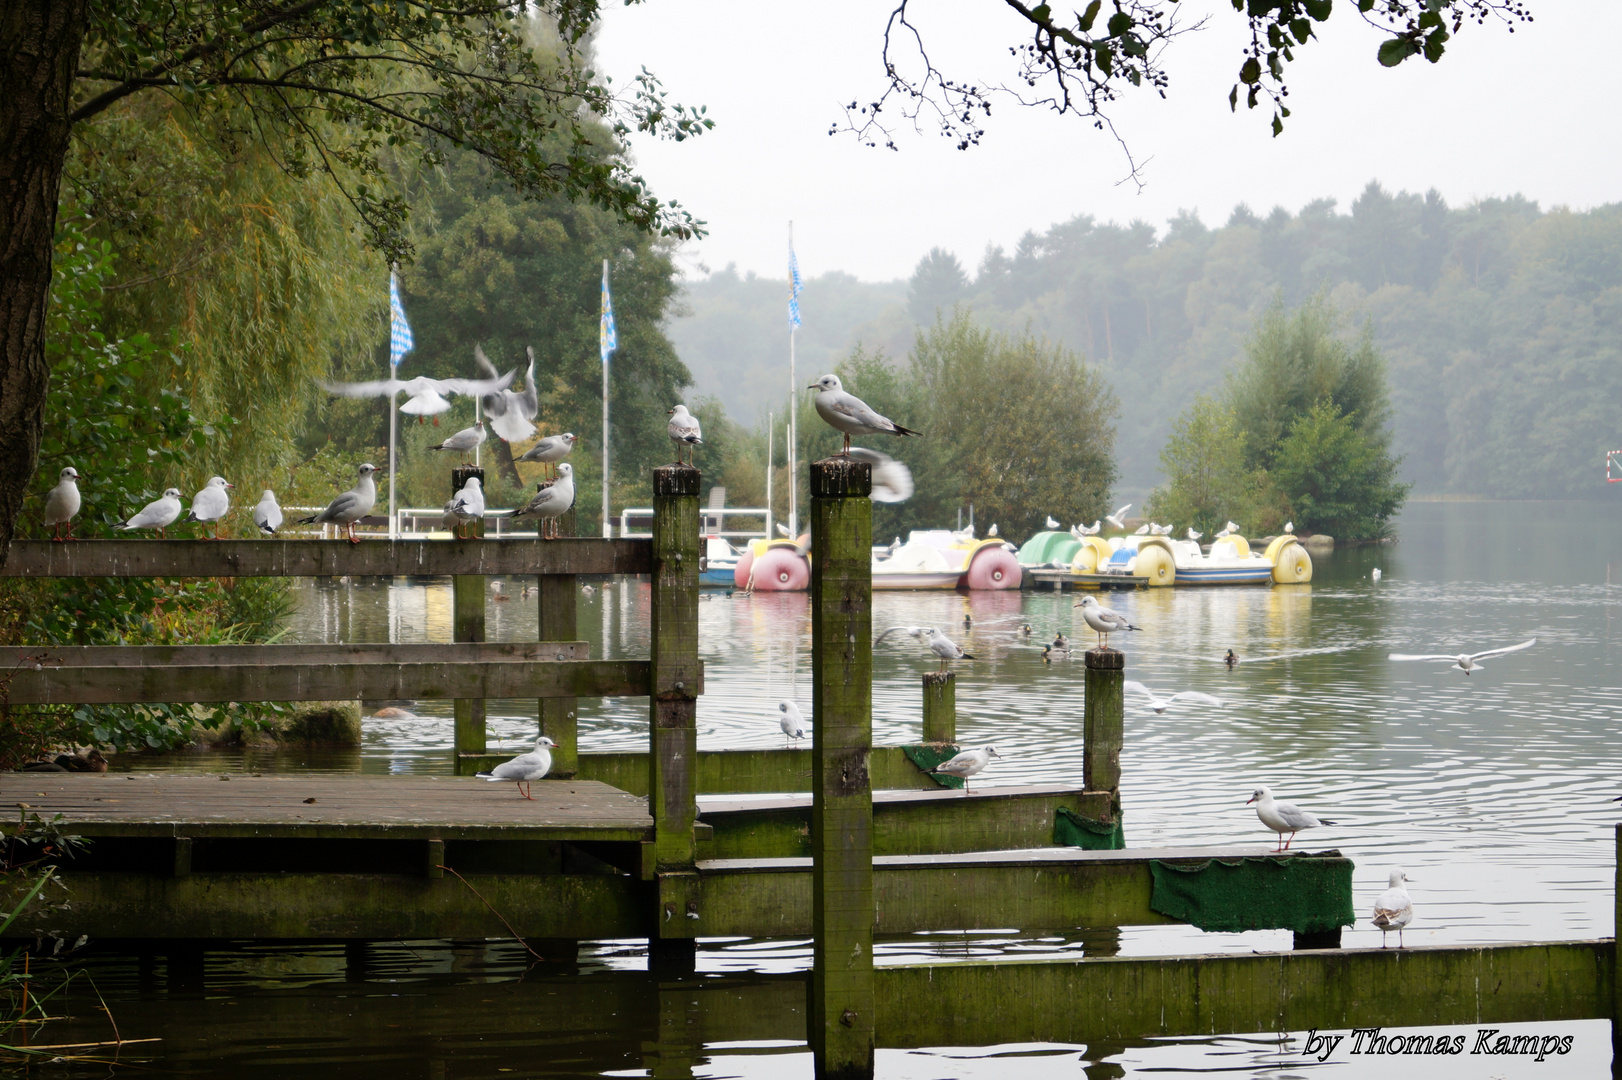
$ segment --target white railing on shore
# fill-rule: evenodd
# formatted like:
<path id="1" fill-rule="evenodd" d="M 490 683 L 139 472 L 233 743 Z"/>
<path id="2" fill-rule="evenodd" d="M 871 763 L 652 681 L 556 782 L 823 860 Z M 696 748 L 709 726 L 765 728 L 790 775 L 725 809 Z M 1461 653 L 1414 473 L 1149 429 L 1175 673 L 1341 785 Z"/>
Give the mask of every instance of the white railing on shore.
<path id="1" fill-rule="evenodd" d="M 704 507 L 699 510 L 704 535 L 733 539 L 745 539 L 770 538 L 770 510 L 762 507 Z M 626 508 L 620 515 L 619 536 L 624 537 L 650 537 L 653 514 L 652 508 Z M 727 517 L 760 517 L 765 524 L 759 530 L 729 530 L 724 527 Z"/>
<path id="2" fill-rule="evenodd" d="M 770 513 L 766 508 L 708 507 L 699 510 L 705 535 L 744 540 L 769 537 Z M 452 534 L 443 525 L 444 510 L 437 508 L 406 508 L 397 510 L 396 535 L 402 539 L 450 538 Z M 316 514 L 325 507 L 305 506 L 284 506 L 283 511 L 286 523 L 278 535 L 332 539 L 344 534 L 343 527 L 330 525 L 300 526 L 294 524 L 297 518 Z M 528 519 L 520 519 L 523 527 L 516 528 L 509 510 L 490 510 L 485 519 L 485 537 L 489 539 L 524 539 L 537 537 L 539 533 Z M 653 513 L 652 508 L 629 508 L 621 512 L 618 536 L 625 537 L 650 537 Z M 724 529 L 727 517 L 763 518 L 767 526 L 757 530 Z M 357 535 L 387 538 L 389 527 L 381 525 L 357 526 Z"/>

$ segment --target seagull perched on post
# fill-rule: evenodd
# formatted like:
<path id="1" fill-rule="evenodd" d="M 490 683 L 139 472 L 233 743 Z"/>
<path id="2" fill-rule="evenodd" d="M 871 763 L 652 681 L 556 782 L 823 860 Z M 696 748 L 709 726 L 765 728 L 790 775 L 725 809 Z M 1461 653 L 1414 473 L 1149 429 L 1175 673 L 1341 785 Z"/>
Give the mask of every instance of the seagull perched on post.
<path id="1" fill-rule="evenodd" d="M 534 800 L 529 792 L 532 781 L 544 778 L 551 766 L 552 758 L 550 750 L 558 744 L 543 735 L 537 741 L 535 750 L 496 766 L 488 773 L 476 773 L 477 777 L 493 782 L 507 781 L 513 782 L 522 798 Z"/>
<path id="2" fill-rule="evenodd" d="M 992 747 L 988 746 L 982 749 L 963 751 L 947 761 L 939 763 L 928 771 L 932 773 L 942 773 L 958 777 L 964 781 L 965 797 L 969 794 L 969 778 L 979 773 L 988 765 L 991 758 L 1002 756 Z"/>
<path id="3" fill-rule="evenodd" d="M 140 511 L 133 515 L 126 521 L 116 526 L 118 530 L 152 529 L 156 531 L 159 538 L 163 538 L 165 529 L 179 518 L 182 510 L 180 490 L 172 487 L 165 490 L 160 498 L 151 502 Z"/>
<path id="4" fill-rule="evenodd" d="M 1517 645 L 1484 651 L 1473 654 L 1460 654 L 1454 655 L 1438 654 L 1424 655 L 1391 653 L 1387 658 L 1392 661 L 1448 661 L 1451 665 L 1463 671 L 1467 676 L 1480 665 L 1482 660 L 1524 650 L 1536 644 L 1538 639 L 1534 637 Z"/>
<path id="5" fill-rule="evenodd" d="M 945 636 L 939 629 L 933 629 L 928 645 L 931 651 L 941 659 L 940 671 L 946 671 L 951 660 L 973 660 L 978 658 L 966 652 L 958 645 Z"/>
<path id="6" fill-rule="evenodd" d="M 819 391 L 814 403 L 815 409 L 824 421 L 844 435 L 843 456 L 849 456 L 851 449 L 850 440 L 853 435 L 862 436 L 877 434 L 887 434 L 901 436 L 922 436 L 920 432 L 903 427 L 878 413 L 858 397 L 844 391 L 838 375 L 826 374 L 807 388 Z"/>
<path id="7" fill-rule="evenodd" d="M 688 411 L 684 404 L 678 404 L 668 411 L 671 418 L 667 426 L 669 438 L 676 444 L 678 452 L 677 464 L 691 464 L 691 448 L 702 444 L 701 429 L 698 421 Z M 680 457 L 684 446 L 688 453 L 688 460 L 684 463 Z"/>
<path id="8" fill-rule="evenodd" d="M 300 520 L 301 524 L 317 524 L 332 523 L 346 527 L 349 542 L 360 543 L 354 532 L 354 524 L 371 512 L 376 500 L 376 489 L 373 475 L 377 470 L 376 466 L 366 462 L 357 468 L 358 480 L 356 486 L 333 499 L 325 509 L 314 515 Z"/>
<path id="9" fill-rule="evenodd" d="M 1124 689 L 1129 692 L 1140 693 L 1147 698 L 1146 706 L 1157 714 L 1163 714 L 1173 705 L 1180 702 L 1204 705 L 1220 706 L 1224 703 L 1214 696 L 1196 691 L 1181 691 L 1164 698 L 1159 697 L 1142 683 L 1127 679 L 1123 684 Z"/>
<path id="10" fill-rule="evenodd" d="M 573 505 L 575 497 L 571 465 L 565 461 L 557 466 L 558 480 L 540 484 L 536 493 L 525 506 L 512 513 L 512 517 L 534 516 L 540 519 L 542 537 L 556 538 L 556 520 Z"/>
<path id="11" fill-rule="evenodd" d="M 1297 831 L 1324 825 L 1334 825 L 1338 823 L 1325 819 L 1320 819 L 1292 804 L 1275 801 L 1271 790 L 1265 786 L 1255 790 L 1247 804 L 1255 803 L 1258 817 L 1267 828 L 1279 834 L 1279 845 L 1275 850 L 1280 851 L 1287 850 Z M 1289 833 L 1289 841 L 1284 838 L 1285 832 Z"/>
<path id="12" fill-rule="evenodd" d="M 1084 621 L 1099 635 L 1099 647 L 1107 647 L 1107 637 L 1109 633 L 1120 631 L 1138 631 L 1142 629 L 1131 624 L 1125 616 L 1100 604 L 1096 598 L 1090 595 L 1083 598 L 1076 606 L 1081 608 Z"/>
<path id="13" fill-rule="evenodd" d="M 58 483 L 47 493 L 44 510 L 44 524 L 52 529 L 54 540 L 74 539 L 72 535 L 72 521 L 81 508 L 82 500 L 76 483 L 80 477 L 75 469 L 70 466 L 61 470 Z M 65 525 L 66 535 L 61 534 Z"/>
<path id="14" fill-rule="evenodd" d="M 467 527 L 475 520 L 485 517 L 485 500 L 480 478 L 474 475 L 467 477 L 462 488 L 445 505 L 443 523 L 447 529 L 454 531 L 459 538 L 468 538 Z"/>
<path id="15" fill-rule="evenodd" d="M 780 728 L 786 738 L 786 746 L 791 745 L 793 741 L 809 737 L 807 736 L 803 715 L 795 702 L 788 700 L 782 700 L 778 706 L 780 714 L 779 721 Z"/>
<path id="16" fill-rule="evenodd" d="M 558 435 L 544 437 L 531 446 L 523 455 L 516 459 L 517 462 L 537 462 L 552 466 L 561 461 L 569 455 L 578 439 L 572 432 Z"/>
<path id="17" fill-rule="evenodd" d="M 1105 516 L 1104 520 L 1117 529 L 1121 530 L 1125 530 L 1124 520 L 1124 516 L 1133 504 L 1129 503 L 1118 509 L 1112 514 Z"/>
<path id="18" fill-rule="evenodd" d="M 206 525 L 212 521 L 214 527 L 214 534 L 211 538 L 218 540 L 218 523 L 229 510 L 230 502 L 228 491 L 235 488 L 221 476 L 215 476 L 210 479 L 205 487 L 194 495 L 191 507 L 185 519 L 186 522 L 198 522 Z M 210 538 L 205 532 L 204 538 Z"/>
<path id="19" fill-rule="evenodd" d="M 1399 931 L 1399 948 L 1403 947 L 1403 929 L 1412 921 L 1414 914 L 1411 898 L 1403 884 L 1410 880 L 1401 868 L 1390 871 L 1389 888 L 1377 898 L 1371 923 L 1382 931 L 1382 948 L 1386 948 L 1386 935 L 1392 928 Z"/>
<path id="20" fill-rule="evenodd" d="M 253 521 L 263 534 L 275 535 L 283 521 L 283 513 L 272 489 L 265 489 L 260 500 L 253 510 Z"/>

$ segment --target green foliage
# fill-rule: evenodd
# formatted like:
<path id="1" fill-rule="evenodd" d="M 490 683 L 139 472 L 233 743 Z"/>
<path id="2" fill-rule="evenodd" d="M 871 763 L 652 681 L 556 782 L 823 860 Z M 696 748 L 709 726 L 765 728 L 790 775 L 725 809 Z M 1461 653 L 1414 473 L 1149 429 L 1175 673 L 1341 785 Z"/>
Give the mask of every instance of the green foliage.
<path id="1" fill-rule="evenodd" d="M 1231 405 L 1203 393 L 1173 422 L 1172 433 L 1159 459 L 1168 482 L 1151 493 L 1144 510 L 1150 520 L 1185 523 L 1210 536 L 1230 519 L 1242 523 L 1245 529 L 1259 534 L 1274 531 L 1280 524 L 1276 493 L 1265 470 L 1248 470 L 1245 465 L 1245 432 L 1240 429 Z"/>
<path id="2" fill-rule="evenodd" d="M 1280 491 L 1286 493 L 1298 522 L 1308 529 L 1338 537 L 1379 538 L 1389 533 L 1389 519 L 1399 510 L 1409 487 L 1395 480 L 1396 464 L 1358 425 L 1354 416 L 1344 413 L 1327 398 L 1296 418 L 1275 453 L 1271 476 Z"/>

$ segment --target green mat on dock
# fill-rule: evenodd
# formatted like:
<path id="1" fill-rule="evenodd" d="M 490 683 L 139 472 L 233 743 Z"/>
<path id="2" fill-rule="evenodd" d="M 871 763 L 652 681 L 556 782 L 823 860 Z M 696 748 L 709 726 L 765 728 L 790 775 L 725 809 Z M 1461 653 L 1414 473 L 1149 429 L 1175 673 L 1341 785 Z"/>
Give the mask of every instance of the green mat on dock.
<path id="1" fill-rule="evenodd" d="M 1057 846 L 1073 846 L 1087 850 L 1121 850 L 1125 848 L 1123 823 L 1119 816 L 1113 823 L 1094 820 L 1086 818 L 1067 807 L 1060 806 L 1056 814 L 1053 833 L 1053 843 Z"/>
<path id="2" fill-rule="evenodd" d="M 1353 863 L 1335 851 L 1312 854 L 1300 854 L 1281 859 L 1245 858 L 1238 861 L 1213 860 L 1197 865 L 1173 865 L 1157 860 L 1150 860 L 1152 879 L 1151 910 L 1208 931 L 1231 932 L 1259 929 L 1288 929 L 1300 933 L 1320 933 L 1353 924 L 1352 887 Z"/>
<path id="3" fill-rule="evenodd" d="M 927 773 L 931 768 L 954 757 L 961 749 L 957 744 L 937 743 L 906 744 L 902 747 L 904 754 L 922 771 Z M 962 789 L 965 781 L 958 777 L 935 773 L 928 774 L 941 786 L 954 789 Z"/>

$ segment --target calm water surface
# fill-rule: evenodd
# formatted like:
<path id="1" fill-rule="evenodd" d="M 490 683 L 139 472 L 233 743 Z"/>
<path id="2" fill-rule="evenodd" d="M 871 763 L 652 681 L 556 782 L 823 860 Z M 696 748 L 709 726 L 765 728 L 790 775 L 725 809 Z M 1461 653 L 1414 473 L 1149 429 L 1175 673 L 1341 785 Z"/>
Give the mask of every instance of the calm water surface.
<path id="1" fill-rule="evenodd" d="M 1272 842 L 1245 801 L 1259 784 L 1341 824 L 1303 835 L 1311 849 L 1336 847 L 1356 861 L 1356 908 L 1368 909 L 1395 865 L 1413 878 L 1415 945 L 1607 936 L 1612 933 L 1615 797 L 1622 789 L 1622 683 L 1613 672 L 1622 631 L 1622 537 L 1610 504 L 1415 503 L 1403 513 L 1400 544 L 1341 550 L 1318 561 L 1312 586 L 1157 590 L 1109 597 L 1145 631 L 1115 643 L 1128 651 L 1128 675 L 1162 692 L 1196 688 L 1223 698 L 1225 706 L 1154 714 L 1129 702 L 1121 788 L 1130 847 Z M 583 946 L 577 969 L 525 969 L 523 954 L 508 944 L 397 943 L 368 949 L 259 947 L 207 954 L 198 970 L 109 956 L 92 961 L 96 980 L 126 1031 L 164 1035 L 163 1052 L 150 1066 L 179 1075 L 573 1076 L 809 1077 L 811 1069 L 792 1006 L 811 948 L 803 941 L 709 941 L 701 953 L 698 987 L 658 982 L 635 941 Z M 875 626 L 936 623 L 982 660 L 958 667 L 959 741 L 995 744 L 1004 758 L 982 777 L 987 786 L 1080 778 L 1081 661 L 1043 664 L 1039 644 L 1060 629 L 1081 646 L 1089 637 L 1067 594 L 885 594 L 875 596 Z M 1607 1023 L 1537 1026 L 1577 1035 L 1573 1053 L 1556 1064 L 1350 1058 L 1343 1052 L 1321 1067 L 1303 1059 L 1298 1035 L 1159 1040 L 1134 1046 L 1013 1046 L 883 1052 L 883 1077 L 1119 1076 L 1166 1072 L 1291 1076 L 1328 1069 L 1343 1077 L 1434 1076 L 1605 1075 L 1609 1058 Z M 774 702 L 792 696 L 810 715 L 808 602 L 804 594 L 712 595 L 699 608 L 707 692 L 698 705 L 699 745 L 706 749 L 780 745 Z M 295 632 L 302 641 L 450 641 L 449 582 L 303 583 Z M 369 722 L 359 754 L 176 755 L 157 767 L 449 772 L 449 707 L 423 706 L 418 721 Z M 919 673 L 935 666 L 909 638 L 892 638 L 875 652 L 875 741 L 890 744 L 919 737 Z M 647 655 L 647 585 L 624 581 L 580 601 L 580 634 L 605 658 Z M 880 963 L 954 957 L 1085 953 L 1086 937 L 979 934 L 890 939 L 879 947 Z M 1123 956 L 1290 947 L 1288 933 L 1206 934 L 1188 927 L 1128 927 L 1119 934 Z M 646 699 L 580 702 L 582 749 L 645 747 Z M 1390 663 L 1387 652 L 1475 652 L 1537 636 L 1539 645 L 1466 676 L 1441 664 Z M 514 579 L 487 609 L 491 640 L 534 639 L 535 610 Z M 517 749 L 534 736 L 533 702 L 491 702 L 492 746 Z M 739 1010 L 762 1017 L 756 1039 L 671 1039 L 672 1017 L 709 1016 L 718 1032 L 750 1025 L 720 1022 Z M 1376 945 L 1380 934 L 1365 925 L 1344 932 L 1347 947 Z M 1231 672 L 1219 660 L 1228 647 L 1247 661 Z"/>

